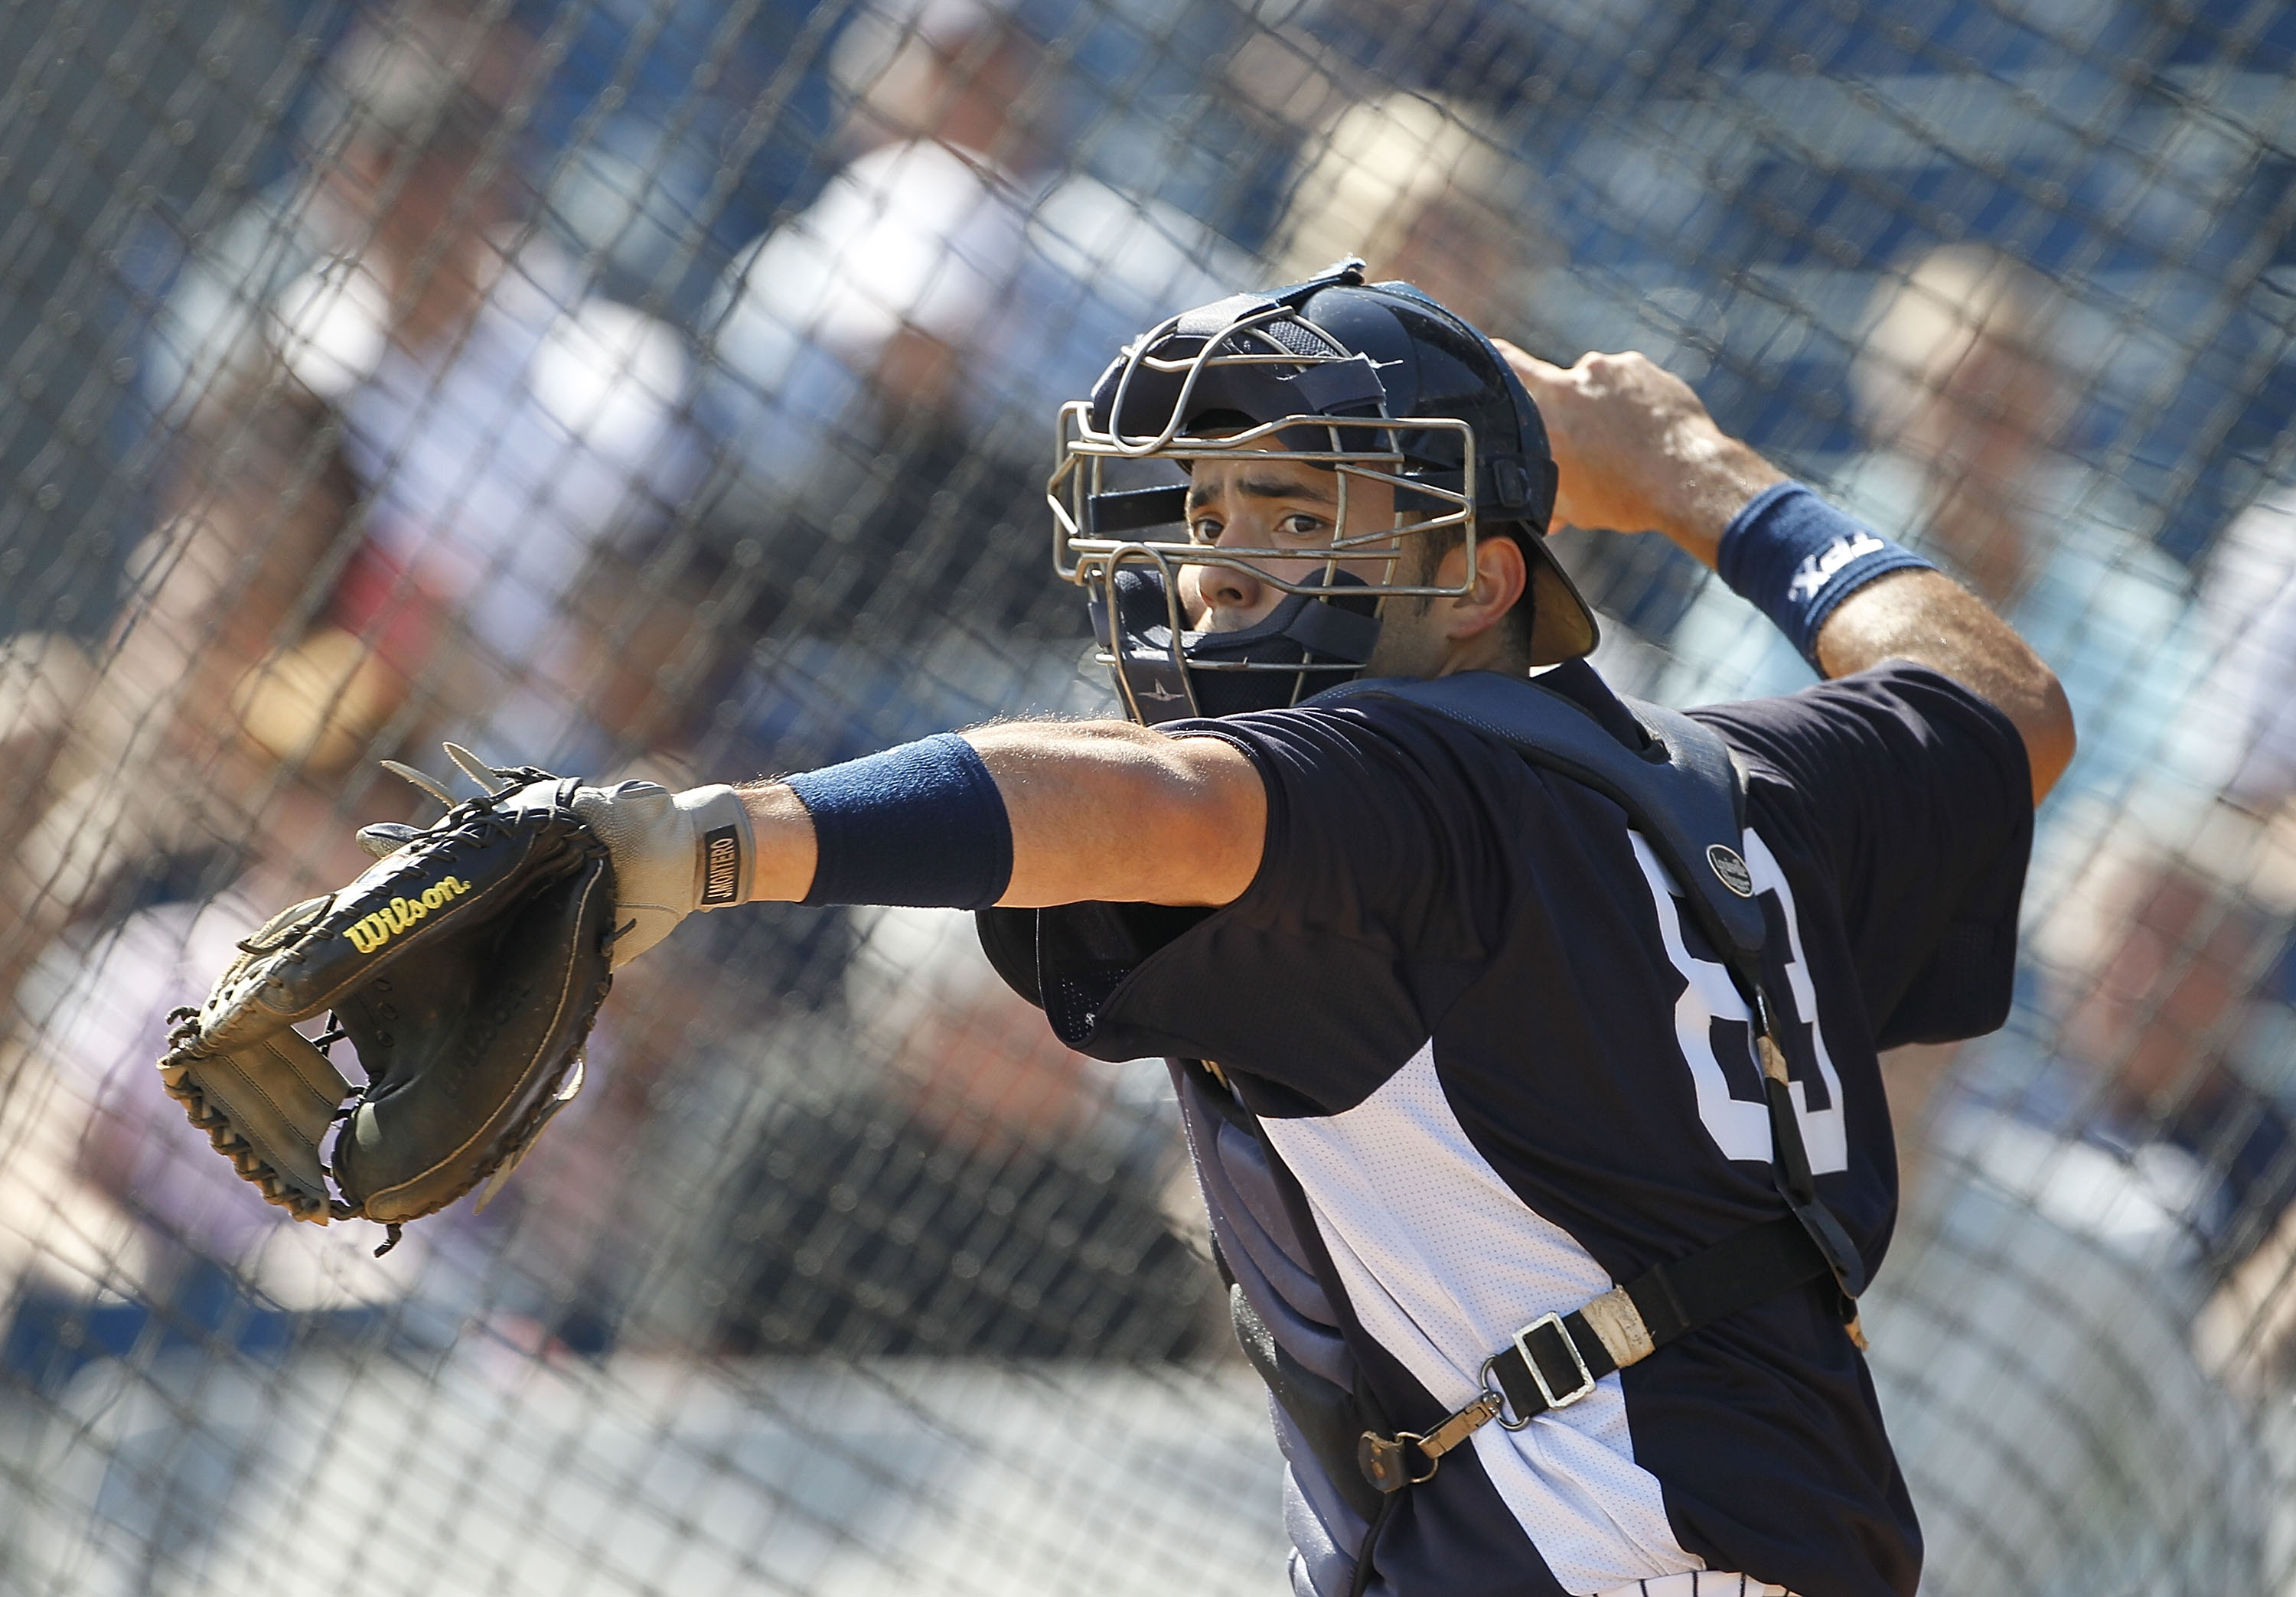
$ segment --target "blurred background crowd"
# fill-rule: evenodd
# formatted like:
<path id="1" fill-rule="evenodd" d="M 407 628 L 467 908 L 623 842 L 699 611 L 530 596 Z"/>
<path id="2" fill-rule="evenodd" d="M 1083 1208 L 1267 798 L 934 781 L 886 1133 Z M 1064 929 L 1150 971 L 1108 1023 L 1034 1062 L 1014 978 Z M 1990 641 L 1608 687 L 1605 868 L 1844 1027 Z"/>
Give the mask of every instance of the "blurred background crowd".
<path id="1" fill-rule="evenodd" d="M 679 782 L 800 769 L 996 714 L 1107 709 L 1078 597 L 1054 578 L 1044 493 L 1057 407 L 1160 315 L 1357 255 L 1548 357 L 1639 347 L 1695 384 L 1725 425 L 1963 579 L 2011 618 L 2067 684 L 2082 749 L 2040 821 L 2016 1013 L 1998 1036 L 1890 1061 L 1907 1204 L 1869 1314 L 1874 1370 L 1926 1528 L 1935 1594 L 2296 1592 L 2296 14 L 2247 0 L 55 0 L 0 8 L 0 1591 L 81 1594 L 242 1590 L 262 1570 L 355 1591 L 1280 1590 L 1274 1454 L 1205 1250 L 1162 1071 L 1070 1056 L 988 972 L 963 916 L 756 908 L 697 921 L 617 982 L 582 1097 L 485 1215 L 457 1208 L 376 1262 L 363 1228 L 290 1226 L 204 1146 L 152 1077 L 167 1025 L 273 908 L 357 873 L 354 826 L 436 811 L 377 766 L 455 738 L 500 762 Z M 1606 621 L 1600 665 L 1621 690 L 1680 705 L 1797 688 L 1811 674 L 1757 616 L 1660 540 L 1571 531 L 1557 539 Z"/>

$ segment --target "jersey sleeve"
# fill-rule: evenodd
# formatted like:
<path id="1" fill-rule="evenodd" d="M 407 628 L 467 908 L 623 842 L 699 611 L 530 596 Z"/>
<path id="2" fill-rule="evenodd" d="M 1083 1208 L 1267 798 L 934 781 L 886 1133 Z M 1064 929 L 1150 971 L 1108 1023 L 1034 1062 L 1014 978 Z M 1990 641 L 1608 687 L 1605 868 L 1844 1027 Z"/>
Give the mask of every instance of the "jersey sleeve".
<path id="1" fill-rule="evenodd" d="M 1417 714 L 1350 708 L 1266 712 L 1168 728 L 1176 736 L 1220 736 L 1249 755 L 1266 783 L 1269 808 L 1261 864 L 1242 897 L 1155 948 L 1144 948 L 1103 1003 L 1070 1003 L 1049 991 L 1048 1011 L 1072 1045 L 1103 1058 L 1155 1053 L 1216 1060 L 1288 1088 L 1328 1111 L 1368 1093 L 1427 1041 L 1435 1019 L 1483 965 L 1505 923 L 1510 874 L 1483 810 L 1444 797 L 1489 786 L 1486 774 L 1457 767 L 1513 756 L 1444 733 Z M 1040 937 L 1065 949 L 1085 932 L 1082 914 L 1045 911 Z M 1086 965 L 1081 947 L 1057 961 L 1070 970 Z M 1063 1011 L 1088 1011 L 1089 1026 L 1065 1025 Z"/>
<path id="2" fill-rule="evenodd" d="M 1983 698 L 1930 667 L 1896 661 L 1784 696 L 1693 711 L 1715 728 L 1747 760 L 1751 821 L 1793 829 L 1828 871 L 1838 892 L 1841 920 L 1879 1046 L 1955 1040 L 1996 1029 L 2007 1016 L 2014 972 L 2018 912 L 2033 830 L 2030 774 L 2021 737 L 2004 715 Z"/>
<path id="3" fill-rule="evenodd" d="M 1239 919 L 1278 930 L 1472 955 L 1484 945 L 1462 886 L 1493 880 L 1501 863 L 1474 807 L 1460 804 L 1456 793 L 1480 791 L 1472 766 L 1482 750 L 1447 733 L 1450 728 L 1416 710 L 1347 708 L 1248 715 L 1180 728 L 1180 735 L 1220 736 L 1250 755 L 1267 785 L 1270 808 L 1261 867 L 1236 906 Z"/>

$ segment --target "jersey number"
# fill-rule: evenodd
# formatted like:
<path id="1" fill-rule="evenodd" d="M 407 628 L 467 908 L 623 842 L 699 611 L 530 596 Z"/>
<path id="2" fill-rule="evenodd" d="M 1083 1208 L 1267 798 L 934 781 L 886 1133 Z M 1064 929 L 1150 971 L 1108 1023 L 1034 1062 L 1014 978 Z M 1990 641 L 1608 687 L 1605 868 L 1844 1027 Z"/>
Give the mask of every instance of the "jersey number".
<path id="1" fill-rule="evenodd" d="M 1669 872 L 1639 834 L 1629 834 L 1636 855 L 1652 895 L 1669 956 L 1686 982 L 1675 1011 L 1677 1038 L 1693 1078 L 1701 1120 L 1726 1159 L 1769 1162 L 1773 1151 L 1767 1109 L 1759 1091 L 1759 1073 L 1752 1056 L 1748 1011 L 1724 964 L 1693 953 L 1685 939 L 1682 912 Z M 1814 988 L 1808 976 L 1792 891 L 1774 856 L 1757 834 L 1744 834 L 1744 856 L 1759 897 L 1775 897 L 1787 936 L 1786 988 L 1793 1013 L 1778 1019 L 1790 1045 L 1798 1033 L 1804 1047 L 1787 1046 L 1792 1094 L 1814 1174 L 1847 1169 L 1847 1140 L 1840 1082 L 1817 1024 Z M 1717 1020 L 1735 1022 L 1724 1035 L 1744 1039 L 1736 1044 L 1746 1097 L 1735 1094 L 1714 1045 Z M 1800 1074 L 1813 1060 L 1822 1085 L 1824 1107 L 1808 1107 L 1808 1085 Z"/>

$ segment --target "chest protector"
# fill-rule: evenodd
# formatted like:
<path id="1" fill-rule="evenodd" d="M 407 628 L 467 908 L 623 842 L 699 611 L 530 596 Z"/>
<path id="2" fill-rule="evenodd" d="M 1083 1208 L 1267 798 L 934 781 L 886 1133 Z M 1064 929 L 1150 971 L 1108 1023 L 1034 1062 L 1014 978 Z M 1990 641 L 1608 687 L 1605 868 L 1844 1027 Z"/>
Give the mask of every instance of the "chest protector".
<path id="1" fill-rule="evenodd" d="M 1378 1529 L 1405 1487 L 1431 1477 L 1441 1454 L 1491 1419 L 1518 1429 L 1538 1413 L 1578 1400 L 1603 1375 L 1730 1313 L 1830 1277 L 1843 1323 L 1857 1335 L 1856 1300 L 1866 1286 L 1865 1266 L 1845 1230 L 1816 1192 L 1761 970 L 1767 924 L 1743 857 L 1743 781 L 1721 736 L 1688 716 L 1620 696 L 1643 740 L 1631 748 L 1575 700 L 1532 679 L 1472 671 L 1431 680 L 1368 678 L 1330 688 L 1308 702 L 1319 708 L 1382 698 L 1422 706 L 1509 745 L 1530 763 L 1591 788 L 1619 804 L 1685 895 L 1690 914 L 1724 963 L 1747 1007 L 1773 1134 L 1772 1180 L 1786 1211 L 1689 1257 L 1657 1266 L 1579 1310 L 1536 1321 L 1486 1364 L 1487 1396 L 1427 1432 L 1390 1435 L 1365 1396 L 1341 1390 L 1292 1359 L 1230 1280 L 1236 1331 L 1246 1353 L 1339 1490 Z M 1187 1067 L 1216 1112 L 1258 1135 L 1303 1245 L 1343 1322 L 1353 1321 L 1302 1197 L 1248 1110 L 1199 1062 Z M 1037 1000 L 1031 913 L 996 910 L 982 913 L 983 946 L 1016 990 Z M 1623 1355 L 1615 1326 L 1622 1311 L 1635 1323 Z M 1368 1546 L 1358 1563 L 1358 1584 L 1369 1568 Z"/>

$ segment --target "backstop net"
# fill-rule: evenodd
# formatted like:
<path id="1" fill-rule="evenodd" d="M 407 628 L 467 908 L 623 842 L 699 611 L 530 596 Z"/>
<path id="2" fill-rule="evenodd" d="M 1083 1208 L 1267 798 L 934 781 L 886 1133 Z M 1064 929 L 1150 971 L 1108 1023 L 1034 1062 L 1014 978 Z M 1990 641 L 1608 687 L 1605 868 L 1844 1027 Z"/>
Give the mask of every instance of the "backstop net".
<path id="1" fill-rule="evenodd" d="M 990 973 L 962 915 L 759 907 L 697 919 L 617 980 L 577 1099 L 492 1206 L 456 1205 L 377 1260 L 373 1227 L 291 1225 L 205 1146 L 155 1078 L 168 1026 L 272 911 L 357 873 L 356 826 L 438 814 L 378 761 L 442 767 L 442 737 L 503 762 L 684 783 L 807 768 L 997 715 L 1110 711 L 1079 594 L 1054 577 L 1045 494 L 1057 408 L 1162 315 L 1358 256 L 1544 356 L 1637 348 L 1693 383 L 1725 426 L 1993 602 L 2056 668 L 2081 723 L 2081 752 L 2039 819 L 2013 1017 L 1996 1036 L 1890 1060 L 1906 1208 L 1865 1323 L 1939 1597 L 2296 1590 L 2290 1333 L 2296 1331 L 2296 498 L 2291 491 L 2296 21 L 2250 0 L 55 0 L 0 8 L 0 1590 L 48 1597 L 307 1588 L 365 1595 L 1285 1591 L 1280 1461 L 1210 1256 L 1164 1069 L 1075 1057 Z M 1623 691 L 1679 706 L 1793 688 L 1813 678 L 1761 620 L 1662 539 L 1571 530 L 1556 542 L 1604 621 L 1598 666 Z"/>

